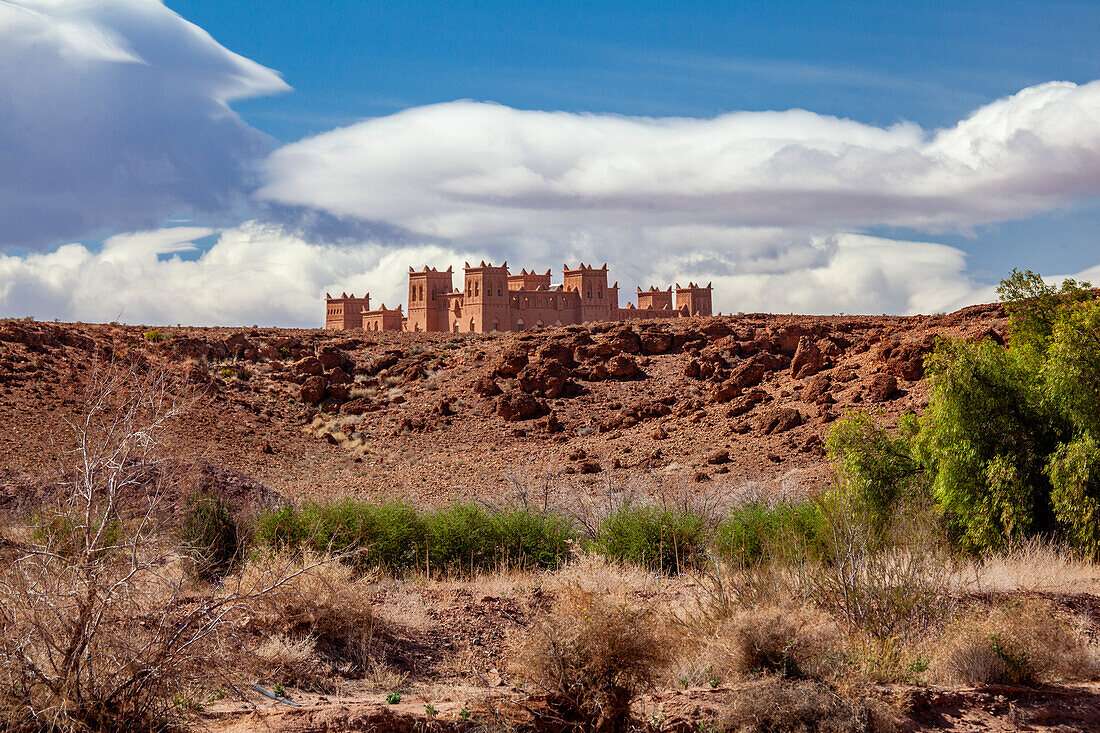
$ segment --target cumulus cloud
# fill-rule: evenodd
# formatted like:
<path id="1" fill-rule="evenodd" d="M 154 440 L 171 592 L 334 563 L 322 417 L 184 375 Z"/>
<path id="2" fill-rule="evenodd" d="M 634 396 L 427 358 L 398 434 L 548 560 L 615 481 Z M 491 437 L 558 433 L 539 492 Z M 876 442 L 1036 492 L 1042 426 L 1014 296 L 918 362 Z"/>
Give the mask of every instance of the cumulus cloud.
<path id="1" fill-rule="evenodd" d="M 228 325 L 256 324 L 295 327 L 320 327 L 325 293 L 371 291 L 373 306 L 384 302 L 390 307 L 403 303 L 409 262 L 428 262 L 462 265 L 457 253 L 434 245 L 414 245 L 396 249 L 376 243 L 325 244 L 308 241 L 281 228 L 257 222 L 249 222 L 220 231 L 204 227 L 176 227 L 111 237 L 97 251 L 80 244 L 67 244 L 47 253 L 0 256 L 0 313 L 11 316 L 33 315 L 40 318 L 100 322 L 119 320 L 126 323 Z M 211 238 L 216 241 L 205 247 L 195 244 Z"/>
<path id="2" fill-rule="evenodd" d="M 325 210 L 337 216 L 383 221 L 419 234 L 461 240 L 486 240 L 583 232 L 597 228 L 702 225 L 737 227 L 858 227 L 889 225 L 939 231 L 1022 217 L 1100 194 L 1100 81 L 1082 85 L 1052 81 L 983 106 L 952 128 L 928 132 L 909 122 L 881 128 L 800 110 L 780 112 L 736 112 L 711 119 L 647 118 L 518 110 L 499 105 L 465 101 L 421 107 L 339 129 L 279 148 L 265 163 L 266 183 L 258 193 L 262 199 Z"/>
<path id="3" fill-rule="evenodd" d="M 161 225 L 167 218 L 184 213 L 222 216 L 240 206 L 254 186 L 253 164 L 276 146 L 273 140 L 244 123 L 228 106 L 229 101 L 288 90 L 280 75 L 220 46 L 208 33 L 177 15 L 157 0 L 0 0 L 0 247 L 38 248 L 101 231 L 122 231 Z"/>
<path id="4" fill-rule="evenodd" d="M 0 257 L 0 313 L 75 320 L 162 324 L 182 323 L 232 325 L 251 324 L 312 327 L 322 324 L 324 293 L 371 291 L 373 305 L 404 303 L 408 265 L 425 263 L 456 268 L 455 285 L 460 285 L 462 259 L 485 259 L 486 252 L 458 251 L 435 244 L 394 245 L 380 242 L 318 243 L 269 224 L 250 222 L 220 231 L 202 227 L 177 227 L 111 237 L 98 252 L 79 244 L 68 244 L 48 253 Z M 966 301 L 976 286 L 966 276 L 964 254 L 952 248 L 924 242 L 900 242 L 852 234 L 813 236 L 780 246 L 785 237 L 779 232 L 757 233 L 755 258 L 740 268 L 716 263 L 713 252 L 680 253 L 641 267 L 635 262 L 612 265 L 612 276 L 622 280 L 624 306 L 636 283 L 713 280 L 717 309 L 727 312 L 932 312 Z"/>

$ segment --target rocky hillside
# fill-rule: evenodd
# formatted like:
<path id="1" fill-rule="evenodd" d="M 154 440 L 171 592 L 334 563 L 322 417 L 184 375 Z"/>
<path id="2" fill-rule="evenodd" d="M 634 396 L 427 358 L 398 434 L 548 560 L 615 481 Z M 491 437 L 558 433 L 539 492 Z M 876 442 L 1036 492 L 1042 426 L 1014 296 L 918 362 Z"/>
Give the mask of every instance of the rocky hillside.
<path id="1" fill-rule="evenodd" d="M 39 470 L 57 450 L 62 418 L 77 407 L 88 373 L 111 359 L 166 365 L 201 396 L 174 434 L 173 451 L 245 473 L 288 496 L 401 495 L 418 502 L 437 503 L 463 497 L 492 498 L 509 488 L 545 482 L 611 490 L 675 485 L 697 491 L 715 489 L 776 491 L 819 486 L 828 480 L 822 444 L 830 424 L 851 407 L 870 410 L 890 421 L 927 404 L 922 362 L 938 336 L 1002 339 L 1006 320 L 999 306 L 977 306 L 947 315 L 906 317 L 815 317 L 755 315 L 569 327 L 517 334 L 470 335 L 331 332 L 309 330 L 180 328 L 152 330 L 138 327 L 5 321 L 0 326 L 0 460 L 10 473 Z"/>

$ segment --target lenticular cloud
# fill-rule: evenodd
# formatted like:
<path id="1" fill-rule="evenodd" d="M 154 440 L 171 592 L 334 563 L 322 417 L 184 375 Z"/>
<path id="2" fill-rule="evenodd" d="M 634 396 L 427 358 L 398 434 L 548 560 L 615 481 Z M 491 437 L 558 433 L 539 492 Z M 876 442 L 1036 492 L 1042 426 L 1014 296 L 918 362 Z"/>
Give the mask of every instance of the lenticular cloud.
<path id="1" fill-rule="evenodd" d="M 0 247 L 17 246 L 35 248 L 106 229 L 121 230 L 160 225 L 166 218 L 185 213 L 221 215 L 237 206 L 253 188 L 252 165 L 276 146 L 270 138 L 247 125 L 227 106 L 231 100 L 283 91 L 288 88 L 278 74 L 225 49 L 205 32 L 154 0 L 0 0 Z"/>
<path id="2" fill-rule="evenodd" d="M 660 119 L 518 110 L 499 105 L 463 101 L 417 108 L 330 132 L 280 148 L 266 163 L 266 183 L 258 196 L 281 203 L 314 207 L 342 216 L 385 221 L 419 234 L 457 239 L 590 230 L 594 228 L 693 225 L 855 227 L 890 225 L 940 231 L 1017 218 L 1100 194 L 1100 81 L 1084 85 L 1052 81 L 982 107 L 952 128 L 929 132 L 907 122 L 884 129 L 804 111 L 732 113 L 711 119 Z"/>

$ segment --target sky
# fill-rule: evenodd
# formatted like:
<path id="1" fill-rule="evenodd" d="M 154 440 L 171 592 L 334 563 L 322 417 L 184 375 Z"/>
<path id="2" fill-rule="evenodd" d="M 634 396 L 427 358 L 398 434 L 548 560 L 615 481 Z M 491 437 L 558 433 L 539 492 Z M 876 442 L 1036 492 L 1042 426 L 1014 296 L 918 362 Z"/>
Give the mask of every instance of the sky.
<path id="1" fill-rule="evenodd" d="M 1052 276 L 1100 277 L 1100 5 L 1096 2 L 454 2 L 130 0 L 0 0 L 0 316 L 132 323 L 315 326 L 322 321 L 324 293 L 370 291 L 374 303 L 401 303 L 408 265 L 456 266 L 483 259 L 559 271 L 563 263 L 607 263 L 627 294 L 639 285 L 713 281 L 715 308 L 723 312 L 892 313 L 939 312 L 994 298 L 993 285 L 1017 266 Z"/>

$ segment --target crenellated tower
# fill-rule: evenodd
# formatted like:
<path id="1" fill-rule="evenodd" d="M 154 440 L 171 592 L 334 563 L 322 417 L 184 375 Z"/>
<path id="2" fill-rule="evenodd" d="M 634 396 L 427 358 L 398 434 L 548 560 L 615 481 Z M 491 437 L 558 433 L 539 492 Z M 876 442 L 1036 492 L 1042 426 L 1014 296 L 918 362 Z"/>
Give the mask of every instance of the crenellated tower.
<path id="1" fill-rule="evenodd" d="M 661 290 L 652 285 L 648 290 L 637 289 L 637 305 L 638 309 L 660 310 L 673 310 L 673 294 L 671 285 L 667 290 Z"/>
<path id="2" fill-rule="evenodd" d="M 690 316 L 712 316 L 712 286 L 710 282 L 705 288 L 689 282 L 687 288 L 681 288 L 677 282 L 676 287 L 676 306 L 677 310 L 685 308 Z"/>
<path id="3" fill-rule="evenodd" d="M 581 263 L 577 269 L 569 269 L 568 265 L 563 265 L 565 290 L 578 292 L 580 301 L 580 319 L 582 323 L 614 320 L 618 310 L 618 283 L 609 288 L 607 281 L 607 267 L 606 263 L 599 269 Z"/>
<path id="4" fill-rule="evenodd" d="M 444 331 L 449 330 L 447 307 L 447 295 L 452 291 L 452 268 L 448 267 L 445 272 L 425 266 L 420 272 L 409 267 L 409 295 L 406 331 Z"/>
<path id="5" fill-rule="evenodd" d="M 334 298 L 326 292 L 326 311 L 325 328 L 329 330 L 345 330 L 358 329 L 362 327 L 362 312 L 370 309 L 370 298 L 369 293 L 362 298 L 357 298 L 352 294 L 342 293 L 339 298 Z"/>
<path id="6" fill-rule="evenodd" d="M 461 316 L 456 325 L 451 323 L 451 329 L 463 332 L 483 332 L 511 330 L 509 279 L 507 262 L 498 267 L 482 261 L 479 266 L 473 267 L 465 262 L 465 282 L 462 299 Z"/>

